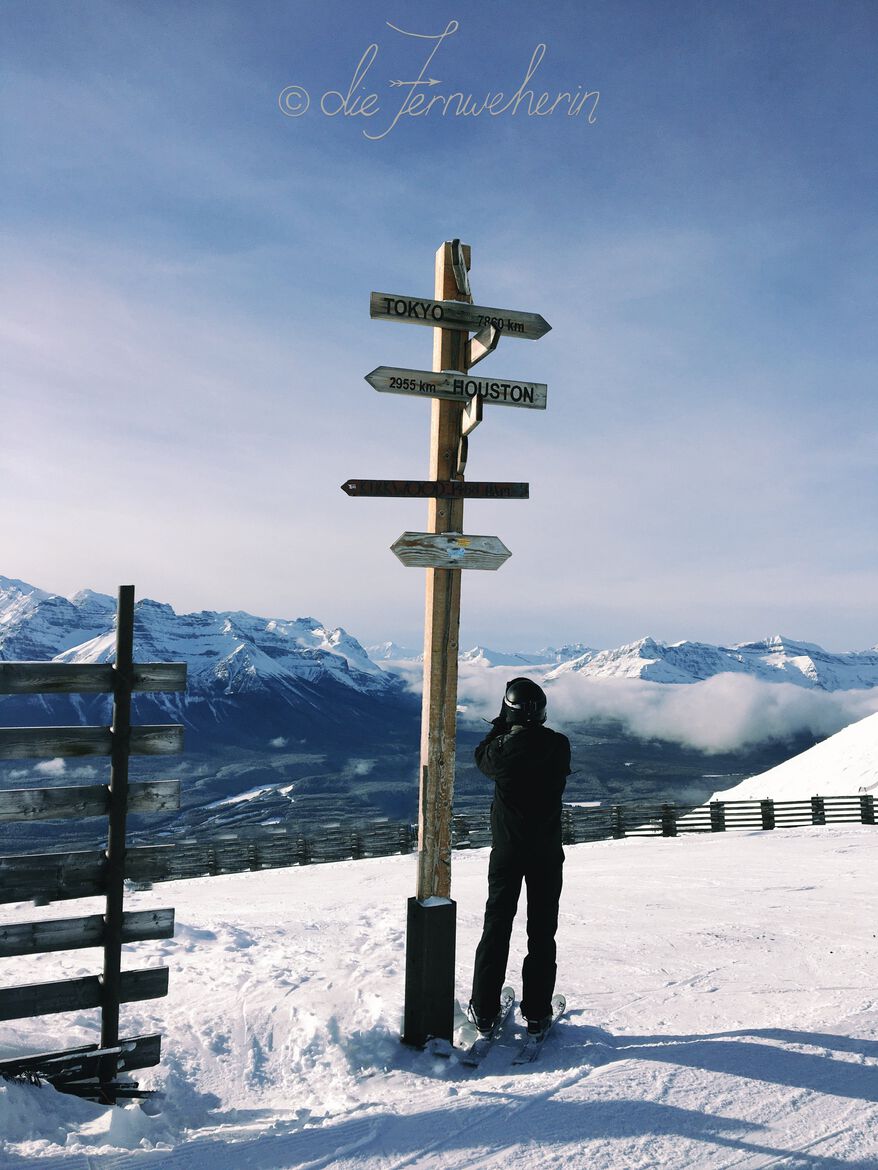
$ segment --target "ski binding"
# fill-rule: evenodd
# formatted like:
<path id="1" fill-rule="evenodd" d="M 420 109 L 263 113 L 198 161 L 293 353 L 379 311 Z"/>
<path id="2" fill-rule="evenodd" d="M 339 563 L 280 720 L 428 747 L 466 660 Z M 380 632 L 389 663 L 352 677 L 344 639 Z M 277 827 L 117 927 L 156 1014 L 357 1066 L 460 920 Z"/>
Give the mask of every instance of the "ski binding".
<path id="1" fill-rule="evenodd" d="M 535 1062 L 539 1056 L 544 1042 L 553 1026 L 566 1010 L 566 998 L 559 994 L 552 998 L 552 1015 L 548 1025 L 538 1034 L 528 1034 L 513 1061 L 514 1066 Z"/>
<path id="2" fill-rule="evenodd" d="M 499 1013 L 493 1027 L 489 1033 L 478 1033 L 474 1023 L 468 1015 L 459 1033 L 460 1046 L 459 1059 L 460 1063 L 469 1067 L 476 1067 L 483 1059 L 501 1033 L 514 1005 L 515 993 L 511 987 L 505 986 L 501 992 Z"/>

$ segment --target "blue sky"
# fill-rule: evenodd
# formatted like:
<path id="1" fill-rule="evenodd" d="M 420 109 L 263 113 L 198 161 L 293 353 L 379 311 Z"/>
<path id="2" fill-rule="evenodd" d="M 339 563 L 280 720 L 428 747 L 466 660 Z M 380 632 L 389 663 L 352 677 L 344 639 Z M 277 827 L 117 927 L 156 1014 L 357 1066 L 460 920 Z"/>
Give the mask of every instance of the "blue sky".
<path id="1" fill-rule="evenodd" d="M 274 617 L 311 614 L 368 642 L 391 638 L 417 645 L 423 616 L 423 574 L 402 567 L 387 549 L 401 532 L 425 527 L 424 503 L 348 499 L 338 488 L 349 477 L 424 478 L 431 411 L 424 402 L 372 392 L 362 376 L 379 364 L 430 368 L 429 332 L 368 319 L 369 290 L 430 295 L 436 247 L 456 235 L 472 245 L 475 301 L 543 313 L 554 329 L 539 342 L 505 338 L 480 371 L 549 383 L 548 411 L 490 410 L 470 441 L 469 478 L 530 481 L 530 501 L 466 504 L 466 531 L 500 536 L 514 554 L 499 572 L 464 575 L 462 642 L 524 649 L 573 639 L 604 647 L 646 635 L 731 642 L 782 632 L 841 650 L 876 644 L 876 192 L 874 64 L 878 11 L 873 3 L 787 2 L 479 4 L 3 0 L 3 333 L 0 572 L 61 592 L 129 583 L 179 609 L 239 608 Z M 434 93 L 512 94 L 539 44 L 546 48 L 530 86 L 539 92 L 598 91 L 581 114 L 454 116 L 395 117 L 406 91 L 390 81 L 416 79 L 436 38 L 456 20 L 430 64 Z M 373 116 L 325 114 L 373 43 L 375 57 L 355 96 L 375 95 Z M 284 116 L 277 99 L 290 85 L 307 89 L 311 105 L 301 117 Z"/>

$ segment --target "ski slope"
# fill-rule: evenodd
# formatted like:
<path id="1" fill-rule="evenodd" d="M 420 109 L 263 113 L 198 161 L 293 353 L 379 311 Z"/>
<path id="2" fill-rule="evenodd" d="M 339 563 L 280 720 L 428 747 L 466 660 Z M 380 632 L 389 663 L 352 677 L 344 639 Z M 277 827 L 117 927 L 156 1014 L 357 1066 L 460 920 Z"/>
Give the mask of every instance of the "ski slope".
<path id="1" fill-rule="evenodd" d="M 569 1009 L 535 1065 L 513 1068 L 515 1024 L 475 1073 L 450 1060 L 403 1048 L 398 1040 L 403 994 L 405 902 L 415 885 L 415 859 L 399 857 L 173 883 L 130 895 L 129 909 L 176 905 L 176 938 L 129 947 L 126 966 L 165 962 L 172 968 L 168 999 L 122 1006 L 125 1035 L 159 1029 L 165 1036 L 162 1065 L 141 1077 L 166 1095 L 146 1113 L 137 1103 L 111 1109 L 35 1087 L 0 1082 L 0 1166 L 5 1170 L 281 1170 L 332 1166 L 344 1170 L 581 1168 L 590 1170 L 873 1169 L 878 1165 L 878 991 L 876 987 L 878 831 L 852 825 L 768 833 L 607 842 L 569 847 L 561 911 L 558 988 L 567 994 Z M 458 904 L 458 989 L 465 999 L 485 894 L 488 850 L 454 855 L 454 894 Z M 1 1055 L 95 1040 L 98 1013 L 85 1012 L 0 1025 Z M 0 983 L 13 984 L 98 971 L 99 953 L 84 950 L 2 962 Z M 27 905 L 3 908 L 1 922 L 83 913 L 97 904 L 73 902 L 38 911 Z M 524 928 L 517 923 L 509 977 L 519 987 Z"/>
<path id="2" fill-rule="evenodd" d="M 714 794 L 713 800 L 763 799 L 788 800 L 808 799 L 812 796 L 847 796 L 878 793 L 878 712 L 851 724 L 804 752 L 763 773 L 746 779 L 733 788 Z"/>

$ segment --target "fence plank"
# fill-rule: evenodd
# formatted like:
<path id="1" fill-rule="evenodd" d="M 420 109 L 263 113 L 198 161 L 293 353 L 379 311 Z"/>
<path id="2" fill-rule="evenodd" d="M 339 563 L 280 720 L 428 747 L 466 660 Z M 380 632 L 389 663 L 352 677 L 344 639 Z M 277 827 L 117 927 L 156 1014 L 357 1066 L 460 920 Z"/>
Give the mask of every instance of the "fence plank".
<path id="1" fill-rule="evenodd" d="M 177 663 L 134 663 L 132 674 L 132 690 L 136 692 L 182 692 L 186 690 L 187 682 L 187 665 L 184 661 Z"/>
<path id="2" fill-rule="evenodd" d="M 112 737 L 109 727 L 74 726 L 70 727 L 48 727 L 0 728 L 0 759 L 47 758 L 99 755 L 109 755 Z"/>
<path id="3" fill-rule="evenodd" d="M 113 669 L 110 664 L 98 663 L 70 663 L 23 661 L 23 662 L 0 662 L 0 694 L 102 693 L 112 692 L 113 686 Z"/>
<path id="4" fill-rule="evenodd" d="M 112 693 L 114 686 L 114 670 L 112 664 L 100 663 L 21 662 L 0 662 L 0 694 Z M 186 689 L 187 667 L 185 663 L 145 663 L 133 665 L 132 689 L 137 692 L 180 692 Z"/>
<path id="5" fill-rule="evenodd" d="M 141 726 L 132 727 L 131 731 L 130 750 L 131 754 L 155 755 L 173 754 L 182 753 L 184 744 L 184 730 L 182 725 L 174 724 L 167 725 Z"/>
<path id="6" fill-rule="evenodd" d="M 0 903 L 36 900 L 45 902 L 98 895 L 104 892 L 103 882 L 106 859 L 103 850 L 89 850 L 53 853 L 0 856 Z"/>
<path id="7" fill-rule="evenodd" d="M 26 1072 L 36 1072 L 60 1087 L 68 1080 L 77 1080 L 97 1074 L 98 1061 L 105 1053 L 95 1043 L 78 1048 L 11 1058 L 0 1061 L 0 1072 L 16 1075 Z M 116 1047 L 118 1072 L 155 1066 L 160 1062 L 161 1048 L 161 1034 L 149 1034 L 143 1036 L 121 1039 Z"/>
<path id="8" fill-rule="evenodd" d="M 22 955 L 102 946 L 104 941 L 104 915 L 96 914 L 77 918 L 50 920 L 42 922 L 0 925 L 0 959 Z M 122 922 L 122 942 L 126 943 L 174 937 L 174 910 L 170 908 L 163 909 L 124 912 Z"/>
<path id="9" fill-rule="evenodd" d="M 103 989 L 101 978 L 96 975 L 67 980 L 0 989 L 0 1021 L 99 1007 L 102 1003 Z M 169 968 L 162 967 L 121 973 L 120 1002 L 131 1002 L 156 998 L 166 995 L 168 990 Z"/>
<path id="10" fill-rule="evenodd" d="M 51 819 L 82 818 L 105 815 L 107 810 L 108 792 L 106 785 L 55 786 L 46 788 L 0 790 L 0 821 L 21 821 Z"/>
<path id="11" fill-rule="evenodd" d="M 109 727 L 75 726 L 71 727 L 54 727 L 0 728 L 0 759 L 49 758 L 95 755 L 109 755 L 112 747 L 112 735 Z M 175 754 L 183 751 L 183 727 L 179 725 L 134 726 L 131 731 L 130 750 L 132 754 Z"/>
<path id="12" fill-rule="evenodd" d="M 93 817 L 106 814 L 108 810 L 108 789 L 106 785 L 78 785 L 43 788 L 0 790 L 0 821 L 20 821 Z M 142 813 L 175 810 L 180 807 L 180 781 L 147 781 L 130 784 L 129 811 Z"/>
<path id="13" fill-rule="evenodd" d="M 179 809 L 181 788 L 179 779 L 169 781 L 138 781 L 129 783 L 128 811 L 132 813 L 145 813 L 175 811 Z"/>

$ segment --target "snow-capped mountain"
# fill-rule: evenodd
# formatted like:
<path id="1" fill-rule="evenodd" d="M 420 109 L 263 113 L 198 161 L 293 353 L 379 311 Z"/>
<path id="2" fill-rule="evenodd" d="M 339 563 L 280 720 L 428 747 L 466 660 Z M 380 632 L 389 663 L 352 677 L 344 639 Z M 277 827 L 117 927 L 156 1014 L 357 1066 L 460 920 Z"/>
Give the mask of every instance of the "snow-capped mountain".
<path id="1" fill-rule="evenodd" d="M 24 582 L 0 576 L 0 659 L 27 661 L 36 661 L 48 659 L 95 636 L 112 624 L 116 605 L 113 598 L 84 589 L 68 599 L 48 593 Z"/>
<path id="2" fill-rule="evenodd" d="M 188 686 L 184 695 L 142 695 L 135 699 L 140 719 L 175 719 L 201 731 L 225 730 L 234 738 L 306 732 L 312 727 L 372 717 L 374 702 L 392 700 L 410 705 L 400 680 L 374 663 L 356 639 L 341 629 L 329 629 L 313 618 L 267 619 L 240 612 L 176 613 L 170 605 L 145 599 L 137 603 L 135 613 L 135 659 L 141 661 L 185 661 L 188 666 Z M 113 660 L 115 599 L 86 589 L 67 599 L 11 579 L 0 577 L 0 659 L 104 662 Z M 78 712 L 107 700 L 59 697 L 39 701 L 43 709 L 75 706 Z M 13 705 L 34 704 L 34 700 L 3 699 L 5 716 Z"/>
<path id="3" fill-rule="evenodd" d="M 763 640 L 726 647 L 690 641 L 667 644 L 648 637 L 612 650 L 588 651 L 548 672 L 544 677 L 550 682 L 571 673 L 597 678 L 637 678 L 660 683 L 693 683 L 724 673 L 746 674 L 767 682 L 785 682 L 826 691 L 866 689 L 878 686 L 878 646 L 867 651 L 833 654 L 814 644 L 775 636 Z"/>
<path id="4" fill-rule="evenodd" d="M 384 661 L 416 661 L 423 658 L 422 650 L 416 650 L 412 648 L 403 646 L 393 641 L 387 641 L 378 644 L 366 646 L 366 651 L 370 658 L 377 663 Z"/>

